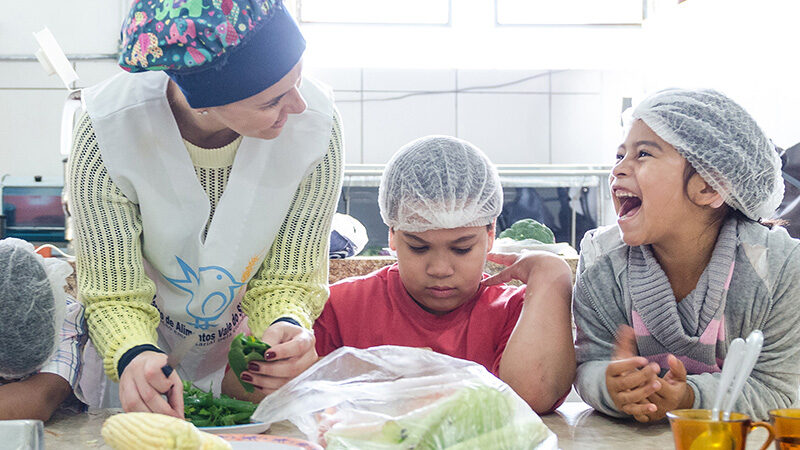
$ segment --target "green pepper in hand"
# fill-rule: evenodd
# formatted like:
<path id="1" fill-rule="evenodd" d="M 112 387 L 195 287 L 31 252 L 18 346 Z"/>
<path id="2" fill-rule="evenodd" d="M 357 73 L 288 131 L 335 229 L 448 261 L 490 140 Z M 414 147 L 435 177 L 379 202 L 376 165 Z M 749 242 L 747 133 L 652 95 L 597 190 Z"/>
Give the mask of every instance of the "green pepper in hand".
<path id="1" fill-rule="evenodd" d="M 232 340 L 230 350 L 228 354 L 229 363 L 237 378 L 245 390 L 250 393 L 254 392 L 254 388 L 252 384 L 242 381 L 240 377 L 242 372 L 248 369 L 248 366 L 251 361 L 264 361 L 264 354 L 271 347 L 254 336 L 245 336 L 242 332 Z"/>

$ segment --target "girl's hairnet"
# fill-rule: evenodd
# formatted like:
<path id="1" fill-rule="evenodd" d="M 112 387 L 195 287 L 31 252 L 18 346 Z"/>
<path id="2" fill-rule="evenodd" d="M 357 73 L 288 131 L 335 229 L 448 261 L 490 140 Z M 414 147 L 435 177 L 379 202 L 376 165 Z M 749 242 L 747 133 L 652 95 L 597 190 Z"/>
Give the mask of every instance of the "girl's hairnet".
<path id="1" fill-rule="evenodd" d="M 56 349 L 66 308 L 66 295 L 64 289 L 66 278 L 73 271 L 69 264 L 55 258 L 44 258 L 34 252 L 33 245 L 23 240 L 12 238 L 0 239 L 0 319 L 3 324 L 0 328 L 0 378 L 18 378 L 35 372 L 50 360 Z"/>
<path id="2" fill-rule="evenodd" d="M 414 232 L 421 232 L 433 229 L 445 229 L 486 225 L 492 223 L 502 210 L 503 198 L 502 189 L 496 169 L 483 152 L 468 142 L 448 136 L 428 136 L 411 142 L 403 147 L 391 158 L 384 171 L 379 190 L 379 202 L 381 215 L 385 223 L 393 229 Z"/>
<path id="3" fill-rule="evenodd" d="M 772 143 L 750 115 L 739 105 L 725 95 L 713 90 L 696 90 L 668 89 L 653 94 L 638 105 L 633 112 L 632 119 L 641 119 L 660 137 L 674 147 L 687 160 L 703 179 L 717 191 L 728 205 L 754 220 L 771 217 L 782 200 L 784 188 L 779 157 Z"/>

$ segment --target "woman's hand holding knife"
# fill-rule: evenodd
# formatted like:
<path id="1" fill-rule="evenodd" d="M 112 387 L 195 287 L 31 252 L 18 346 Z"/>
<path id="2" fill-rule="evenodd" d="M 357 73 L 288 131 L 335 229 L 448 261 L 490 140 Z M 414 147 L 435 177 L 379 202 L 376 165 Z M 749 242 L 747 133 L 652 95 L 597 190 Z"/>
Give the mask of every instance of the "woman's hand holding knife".
<path id="1" fill-rule="evenodd" d="M 181 380 L 175 369 L 183 358 L 197 343 L 197 334 L 192 334 L 176 344 L 169 356 L 164 354 L 151 351 L 145 351 L 135 357 L 125 369 L 120 379 L 119 393 L 122 406 L 126 412 L 153 412 L 177 417 L 184 418 L 183 388 Z"/>

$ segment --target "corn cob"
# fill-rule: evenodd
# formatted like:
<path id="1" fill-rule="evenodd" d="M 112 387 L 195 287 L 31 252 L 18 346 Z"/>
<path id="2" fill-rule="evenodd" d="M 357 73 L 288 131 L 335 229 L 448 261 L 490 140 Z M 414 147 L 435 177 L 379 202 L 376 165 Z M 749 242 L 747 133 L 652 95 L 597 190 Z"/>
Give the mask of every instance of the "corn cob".
<path id="1" fill-rule="evenodd" d="M 163 449 L 186 450 L 216 450 L 231 449 L 231 445 L 219 437 L 199 430 L 189 422 L 174 417 L 153 413 L 139 413 L 135 412 L 115 415 L 109 418 L 104 422 L 101 433 L 106 443 L 116 450 L 150 450 Z"/>

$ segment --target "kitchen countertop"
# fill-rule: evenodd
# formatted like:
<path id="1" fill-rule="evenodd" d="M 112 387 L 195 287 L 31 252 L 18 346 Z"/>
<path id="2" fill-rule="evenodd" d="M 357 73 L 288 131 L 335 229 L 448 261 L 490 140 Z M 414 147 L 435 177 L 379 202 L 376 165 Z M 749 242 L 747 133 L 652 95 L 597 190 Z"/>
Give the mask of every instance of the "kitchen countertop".
<path id="1" fill-rule="evenodd" d="M 543 417 L 544 423 L 557 435 L 559 448 L 563 450 L 582 449 L 602 450 L 627 448 L 634 449 L 669 449 L 674 448 L 671 431 L 668 423 L 646 424 L 612 419 L 596 412 L 583 402 L 565 402 L 555 413 Z M 99 433 L 104 420 L 120 410 L 100 410 L 84 414 L 65 415 L 58 413 L 45 425 L 45 440 L 46 448 L 64 450 L 93 448 L 108 449 Z M 294 426 L 286 421 L 274 425 L 265 434 L 304 438 Z M 758 449 L 766 436 L 764 429 L 756 429 L 749 437 L 746 449 L 751 450 Z"/>

